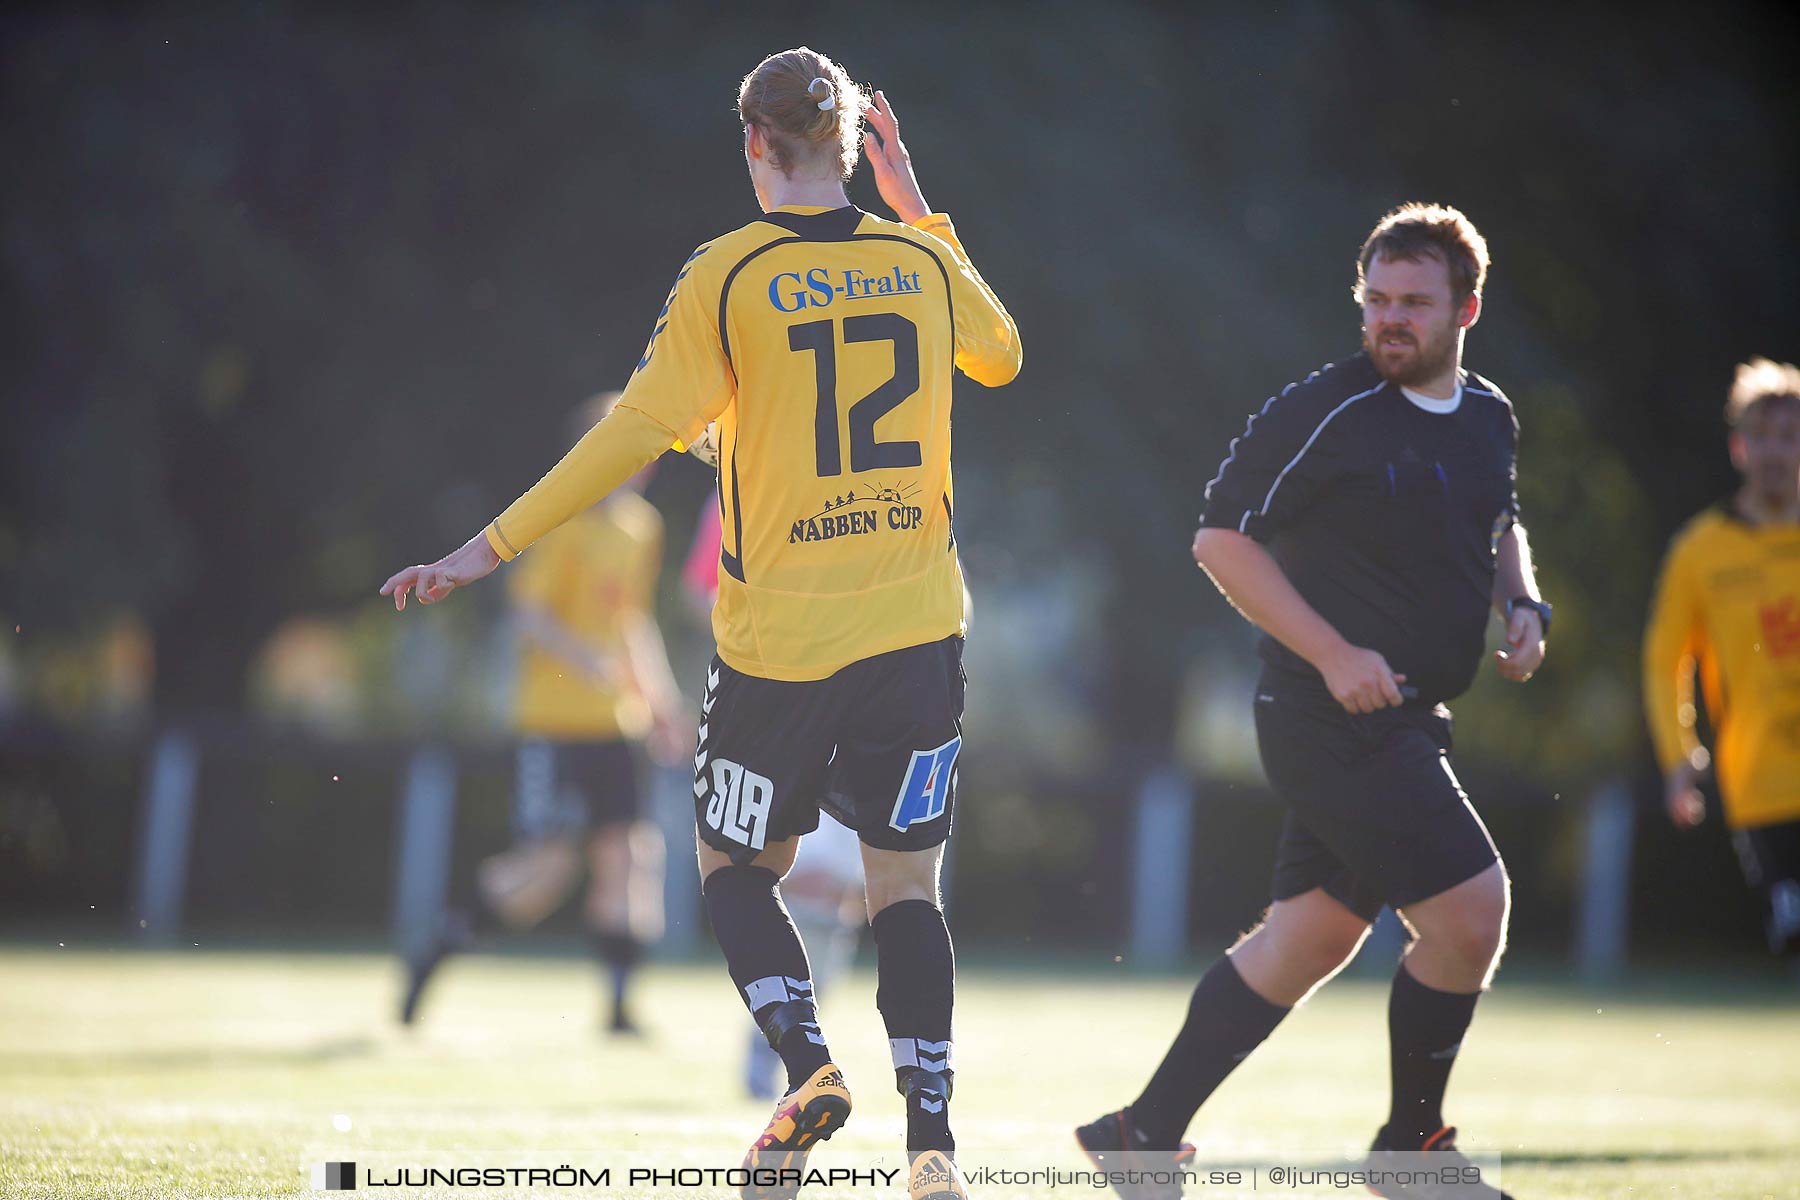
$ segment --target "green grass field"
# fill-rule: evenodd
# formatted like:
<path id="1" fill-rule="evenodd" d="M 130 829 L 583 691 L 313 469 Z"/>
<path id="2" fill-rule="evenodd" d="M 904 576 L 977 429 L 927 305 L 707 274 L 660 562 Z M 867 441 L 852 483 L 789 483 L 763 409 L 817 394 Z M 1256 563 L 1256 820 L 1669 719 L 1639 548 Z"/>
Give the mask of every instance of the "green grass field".
<path id="1" fill-rule="evenodd" d="M 398 982 L 391 960 L 373 954 L 32 949 L 0 947 L 0 1196 L 260 1196 L 311 1192 L 301 1162 L 447 1150 L 537 1152 L 528 1162 L 600 1164 L 610 1151 L 682 1163 L 734 1164 L 768 1112 L 737 1090 L 745 1020 L 720 966 L 655 966 L 644 975 L 640 1007 L 653 1033 L 641 1043 L 597 1037 L 595 970 L 576 958 L 467 957 L 448 966 L 418 1030 L 400 1031 L 389 1022 Z M 1457 1068 L 1450 1111 L 1468 1145 L 1502 1150 L 1506 1188 L 1521 1197 L 1800 1197 L 1800 988 L 1767 978 L 1742 986 L 1720 976 L 1597 993 L 1506 979 L 1486 1002 Z M 1097 969 L 984 969 L 967 954 L 959 984 L 956 1121 L 964 1162 L 1002 1154 L 1007 1165 L 1081 1167 L 1069 1127 L 1133 1097 L 1184 1011 L 1189 981 Z M 1341 979 L 1298 1013 L 1214 1098 L 1191 1130 L 1205 1161 L 1241 1163 L 1360 1149 L 1382 1117 L 1386 1098 L 1384 986 Z M 902 1131 L 869 971 L 860 970 L 826 998 L 822 1015 L 859 1102 L 851 1123 L 814 1156 L 817 1166 L 894 1165 Z M 896 1196 L 901 1190 L 844 1189 L 802 1195 Z"/>

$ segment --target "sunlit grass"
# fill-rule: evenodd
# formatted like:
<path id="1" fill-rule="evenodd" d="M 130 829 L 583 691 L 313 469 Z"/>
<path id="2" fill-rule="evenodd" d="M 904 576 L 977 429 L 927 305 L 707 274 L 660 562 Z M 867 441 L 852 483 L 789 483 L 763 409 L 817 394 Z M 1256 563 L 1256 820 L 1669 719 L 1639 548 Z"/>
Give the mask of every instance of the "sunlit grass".
<path id="1" fill-rule="evenodd" d="M 391 1024 L 399 975 L 390 959 L 363 954 L 174 953 L 14 948 L 0 950 L 0 1196 L 257 1196 L 311 1191 L 301 1164 L 331 1158 L 371 1162 L 410 1151 L 513 1152 L 534 1162 L 735 1164 L 768 1111 L 739 1090 L 746 1022 L 721 965 L 654 965 L 644 973 L 639 1006 L 651 1033 L 641 1041 L 601 1037 L 597 972 L 581 960 L 473 957 L 451 963 L 413 1032 Z M 1483 1006 L 1456 1072 L 1449 1112 L 1468 1146 L 1502 1150 L 1507 1188 L 1522 1197 L 1800 1197 L 1800 993 L 1713 979 L 1707 991 L 1585 992 L 1506 979 Z M 963 1160 L 1079 1168 L 1069 1128 L 1133 1098 L 1180 1019 L 1190 982 L 1111 970 L 983 970 L 979 954 L 966 953 L 958 983 L 956 1124 Z M 1385 987 L 1345 979 L 1296 1014 L 1214 1098 L 1190 1131 L 1205 1161 L 1356 1152 L 1381 1122 L 1386 1102 Z M 819 1166 L 895 1165 L 903 1131 L 870 971 L 861 970 L 826 997 L 823 1020 L 858 1100 L 853 1121 L 814 1157 Z M 865 1188 L 806 1195 L 899 1195 Z"/>

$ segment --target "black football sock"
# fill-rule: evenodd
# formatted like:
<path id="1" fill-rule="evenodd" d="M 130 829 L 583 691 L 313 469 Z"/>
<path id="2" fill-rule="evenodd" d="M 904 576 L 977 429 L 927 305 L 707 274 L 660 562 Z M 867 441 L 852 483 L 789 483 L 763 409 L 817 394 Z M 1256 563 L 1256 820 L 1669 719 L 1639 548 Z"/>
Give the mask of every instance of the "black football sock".
<path id="1" fill-rule="evenodd" d="M 831 1058 L 817 1021 L 809 966 L 804 947 L 780 897 L 776 874 L 762 867 L 731 865 L 715 870 L 702 884 L 706 909 L 733 980 L 752 1015 L 787 1068 L 789 1091 L 802 1085 Z"/>
<path id="2" fill-rule="evenodd" d="M 898 1088 L 905 1098 L 908 1151 L 939 1149 L 950 1153 L 955 1148 L 948 1111 L 954 1072 L 952 1029 L 955 967 L 952 941 L 940 908 L 925 900 L 904 900 L 882 909 L 871 922 L 878 958 L 877 1004 L 888 1032 Z"/>
<path id="3" fill-rule="evenodd" d="M 616 1028 L 630 1025 L 626 1002 L 631 977 L 644 952 L 644 944 L 627 932 L 592 930 L 591 941 L 597 956 L 607 966 L 611 988 L 611 1025 Z"/>
<path id="4" fill-rule="evenodd" d="M 1128 1110 L 1129 1123 L 1143 1140 L 1142 1149 L 1175 1149 L 1196 1112 L 1231 1071 L 1259 1045 L 1291 1010 L 1263 999 L 1246 984 L 1228 955 L 1209 968 L 1194 989 L 1185 1022 L 1144 1091 Z"/>
<path id="5" fill-rule="evenodd" d="M 1388 1012 L 1391 1056 L 1392 1103 L 1387 1128 L 1387 1142 L 1396 1148 L 1416 1146 L 1443 1127 L 1442 1104 L 1451 1070 L 1481 993 L 1446 993 L 1423 985 L 1410 974 L 1403 961 L 1393 978 Z"/>

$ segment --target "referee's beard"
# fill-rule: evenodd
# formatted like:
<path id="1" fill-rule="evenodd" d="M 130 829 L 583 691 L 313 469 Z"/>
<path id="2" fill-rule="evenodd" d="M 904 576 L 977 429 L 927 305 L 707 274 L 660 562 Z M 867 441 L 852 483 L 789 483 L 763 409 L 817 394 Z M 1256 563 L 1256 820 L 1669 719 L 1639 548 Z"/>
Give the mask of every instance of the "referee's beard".
<path id="1" fill-rule="evenodd" d="M 1460 328 L 1452 318 L 1441 331 L 1423 328 L 1418 325 L 1399 326 L 1388 324 L 1363 329 L 1363 347 L 1379 373 L 1389 382 L 1402 387 L 1421 387 L 1447 375 L 1453 375 L 1458 364 Z M 1407 344 L 1398 347 L 1386 344 L 1396 338 L 1404 339 Z"/>

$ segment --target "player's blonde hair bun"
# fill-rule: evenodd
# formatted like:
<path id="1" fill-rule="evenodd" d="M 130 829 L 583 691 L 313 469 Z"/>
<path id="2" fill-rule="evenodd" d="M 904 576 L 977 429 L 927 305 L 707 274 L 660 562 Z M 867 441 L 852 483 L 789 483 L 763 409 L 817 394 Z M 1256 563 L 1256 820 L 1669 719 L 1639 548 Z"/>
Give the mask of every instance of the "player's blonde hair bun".
<path id="1" fill-rule="evenodd" d="M 861 120 L 872 101 L 835 61 L 805 46 L 770 55 L 742 79 L 737 106 L 742 122 L 759 126 L 771 146 L 773 164 L 790 177 L 796 167 L 823 158 L 833 161 L 840 178 L 849 178 L 861 150 Z"/>

